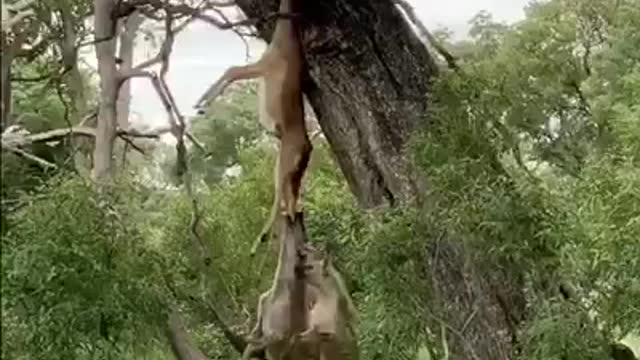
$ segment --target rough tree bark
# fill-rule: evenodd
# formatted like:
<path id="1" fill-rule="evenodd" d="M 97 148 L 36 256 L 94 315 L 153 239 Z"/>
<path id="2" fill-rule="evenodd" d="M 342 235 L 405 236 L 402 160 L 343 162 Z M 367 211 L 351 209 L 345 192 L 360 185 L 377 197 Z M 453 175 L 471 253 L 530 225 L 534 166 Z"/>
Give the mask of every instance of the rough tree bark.
<path id="1" fill-rule="evenodd" d="M 100 94 L 96 136 L 93 160 L 92 178 L 96 181 L 102 183 L 110 182 L 113 175 L 113 149 L 116 136 L 116 103 L 118 87 L 118 73 L 115 54 L 116 40 L 112 37 L 115 31 L 115 22 L 111 19 L 116 4 L 116 0 L 94 0 L 94 31 L 95 37 L 98 41 L 95 46 L 100 80 Z"/>
<path id="2" fill-rule="evenodd" d="M 69 120 L 76 125 L 87 114 L 88 106 L 84 80 L 80 71 L 78 60 L 78 42 L 79 44 L 78 24 L 82 24 L 83 18 L 75 15 L 72 6 L 60 6 L 59 10 L 61 23 L 63 32 L 63 36 L 57 39 L 57 46 L 61 55 L 62 69 L 62 76 L 61 81 L 66 87 L 68 94 L 68 114 Z M 88 174 L 91 170 L 93 143 L 90 139 L 70 139 L 70 144 L 74 151 L 73 157 L 76 170 L 82 174 Z"/>
<path id="3" fill-rule="evenodd" d="M 380 205 L 407 202 L 423 193 L 429 179 L 419 179 L 404 152 L 411 133 L 419 127 L 428 126 L 426 117 L 432 80 L 438 74 L 435 61 L 391 0 L 364 1 L 350 0 L 337 0 L 329 2 L 303 1 L 303 42 L 310 78 L 305 91 L 315 111 L 322 129 L 353 192 L 362 207 L 371 208 Z M 437 317 L 446 323 L 450 351 L 454 359 L 510 359 L 516 324 L 523 311 L 519 281 L 497 271 L 488 271 L 472 261 L 459 241 L 444 239 L 425 239 L 425 277 L 443 311 Z M 259 17 L 276 10 L 278 1 L 236 0 L 239 6 L 248 17 Z M 268 40 L 274 26 L 270 24 L 258 24 L 259 36 Z M 436 333 L 441 324 L 434 322 Z"/>
<path id="4" fill-rule="evenodd" d="M 131 71 L 133 67 L 133 60 L 135 40 L 136 35 L 145 17 L 140 14 L 135 12 L 123 21 L 122 33 L 119 38 L 119 58 L 121 62 L 120 67 L 120 71 Z M 117 119 L 118 127 L 122 129 L 127 129 L 129 124 L 129 119 L 131 96 L 131 84 L 130 80 L 126 80 L 122 83 L 117 102 Z"/>
<path id="5" fill-rule="evenodd" d="M 0 37 L 2 52 L 2 59 L 0 65 L 0 101 L 1 123 L 0 132 L 10 125 L 11 125 L 8 118 L 11 111 L 11 66 L 15 55 L 9 44 L 7 42 L 5 32 L 0 33 Z"/>
<path id="6" fill-rule="evenodd" d="M 11 84 L 12 78 L 12 66 L 17 54 L 20 50 L 25 40 L 27 35 L 25 31 L 20 31 L 15 34 L 12 41 L 7 41 L 7 32 L 3 31 L 0 34 L 1 57 L 0 66 L 0 100 L 1 118 L 0 127 L 2 131 L 13 123 L 11 122 L 12 104 L 12 88 Z"/>
<path id="7" fill-rule="evenodd" d="M 59 45 L 61 58 L 65 73 L 63 80 L 67 87 L 69 92 L 69 97 L 71 101 L 70 116 L 73 119 L 80 119 L 87 111 L 87 101 L 84 88 L 84 82 L 78 66 L 78 57 L 77 40 L 78 36 L 76 28 L 77 24 L 82 21 L 74 16 L 70 7 L 62 6 L 60 10 L 63 32 L 63 36 L 59 41 Z"/>
<path id="8" fill-rule="evenodd" d="M 134 12 L 133 14 L 121 21 L 120 28 L 118 56 L 120 63 L 119 68 L 120 72 L 130 72 L 133 68 L 135 39 L 138 31 L 144 20 L 144 16 L 138 12 Z M 119 129 L 128 129 L 130 122 L 131 84 L 130 79 L 125 79 L 121 85 L 118 95 L 117 104 L 117 124 Z M 115 150 L 117 157 L 120 161 L 117 166 L 120 168 L 126 166 L 127 158 L 128 143 L 124 142 L 117 142 Z"/>

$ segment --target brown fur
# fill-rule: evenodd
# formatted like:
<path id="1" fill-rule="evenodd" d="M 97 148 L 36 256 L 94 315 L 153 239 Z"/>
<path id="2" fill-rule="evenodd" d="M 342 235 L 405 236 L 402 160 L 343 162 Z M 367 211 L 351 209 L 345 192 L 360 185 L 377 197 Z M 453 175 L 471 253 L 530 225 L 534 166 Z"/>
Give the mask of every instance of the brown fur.
<path id="1" fill-rule="evenodd" d="M 276 176 L 274 202 L 268 219 L 250 253 L 254 254 L 260 242 L 264 242 L 275 220 L 278 209 L 285 212 L 292 219 L 295 213 L 299 196 L 302 178 L 307 167 L 312 147 L 308 136 L 304 119 L 304 111 L 301 82 L 304 66 L 297 19 L 278 19 L 271 42 L 259 61 L 245 66 L 236 66 L 229 68 L 219 80 L 211 86 L 198 102 L 198 107 L 202 106 L 223 92 L 226 87 L 237 80 L 261 77 L 262 81 L 260 88 L 260 119 L 267 129 L 273 131 L 280 140 L 280 148 L 279 157 L 276 163 Z M 281 0 L 279 12 L 291 14 L 297 9 L 292 8 L 295 0 Z"/>
<path id="2" fill-rule="evenodd" d="M 292 341 L 301 344 L 305 344 L 313 349 L 312 351 L 318 355 L 318 360 L 358 360 L 359 356 L 355 327 L 357 320 L 357 310 L 353 304 L 342 278 L 338 271 L 334 268 L 328 256 L 324 259 L 312 261 L 308 264 L 306 282 L 314 294 L 313 303 L 308 315 L 308 328 L 294 337 Z"/>
<path id="3" fill-rule="evenodd" d="M 320 253 L 308 245 L 304 245 L 306 254 L 304 283 L 306 299 L 304 301 L 306 312 L 305 317 L 306 331 L 293 332 L 291 336 L 271 337 L 260 332 L 261 320 L 266 313 L 265 310 L 270 298 L 271 290 L 261 296 L 258 311 L 258 324 L 252 333 L 255 348 L 271 346 L 275 343 L 279 343 L 277 359 L 356 360 L 360 359 L 355 328 L 357 321 L 357 313 L 340 274 L 333 266 L 328 258 L 322 258 Z M 288 345 L 283 343 L 284 338 L 288 338 Z"/>
<path id="4" fill-rule="evenodd" d="M 242 359 L 248 359 L 250 354 L 257 349 L 264 348 L 268 359 L 280 359 L 290 348 L 290 338 L 295 334 L 304 330 L 307 325 L 306 315 L 310 307 L 309 298 L 306 293 L 304 274 L 305 257 L 304 246 L 305 232 L 302 221 L 302 214 L 298 213 L 293 223 L 285 216 L 279 216 L 279 228 L 277 232 L 280 242 L 280 247 L 278 264 L 271 289 L 260 296 L 258 307 L 257 322 L 250 336 L 250 344 L 245 351 Z"/>

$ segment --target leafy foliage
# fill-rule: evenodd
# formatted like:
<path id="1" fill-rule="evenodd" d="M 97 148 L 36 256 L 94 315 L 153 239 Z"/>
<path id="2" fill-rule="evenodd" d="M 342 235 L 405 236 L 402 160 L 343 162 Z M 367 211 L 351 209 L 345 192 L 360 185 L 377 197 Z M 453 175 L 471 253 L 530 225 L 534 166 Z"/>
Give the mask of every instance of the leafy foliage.
<path id="1" fill-rule="evenodd" d="M 637 126 L 637 50 L 625 47 L 640 27 L 637 18 L 638 4 L 630 1 L 617 2 L 599 1 L 583 2 L 558 0 L 531 4 L 526 19 L 511 27 L 492 23 L 486 13 L 476 17 L 471 35 L 474 36 L 473 51 L 462 52 L 465 65 L 462 73 L 445 75 L 436 86 L 436 105 L 431 113 L 436 125 L 415 139 L 416 160 L 425 170 L 436 195 L 428 206 L 438 214 L 430 225 L 453 231 L 490 264 L 512 265 L 507 272 L 522 274 L 529 284 L 527 293 L 531 316 L 522 326 L 520 339 L 521 359 L 601 359 L 608 356 L 609 343 L 639 329 L 637 279 L 639 275 L 638 207 Z M 571 287 L 571 297 L 566 301 L 557 288 Z"/>
<path id="2" fill-rule="evenodd" d="M 96 198 L 91 187 L 79 180 L 55 180 L 49 187 L 47 197 L 33 200 L 31 204 L 13 215 L 19 220 L 3 237 L 2 260 L 3 358 L 53 359 L 110 357 L 121 353 L 125 344 L 142 344 L 155 334 L 153 326 L 162 320 L 163 299 L 152 251 L 147 247 L 140 233 L 129 223 L 120 222 L 120 216 L 137 216 L 126 209 L 134 209 L 131 203 L 125 203 L 113 209 L 105 208 Z"/>
<path id="3" fill-rule="evenodd" d="M 205 183 L 214 184 L 222 180 L 225 171 L 230 167 L 238 164 L 241 150 L 253 147 L 263 134 L 256 114 L 257 102 L 256 87 L 254 83 L 236 85 L 234 90 L 230 93 L 227 99 L 216 100 L 203 115 L 193 119 L 193 132 L 206 146 L 208 153 L 204 156 L 196 156 L 192 161 L 192 167 L 199 173 L 203 174 Z"/>

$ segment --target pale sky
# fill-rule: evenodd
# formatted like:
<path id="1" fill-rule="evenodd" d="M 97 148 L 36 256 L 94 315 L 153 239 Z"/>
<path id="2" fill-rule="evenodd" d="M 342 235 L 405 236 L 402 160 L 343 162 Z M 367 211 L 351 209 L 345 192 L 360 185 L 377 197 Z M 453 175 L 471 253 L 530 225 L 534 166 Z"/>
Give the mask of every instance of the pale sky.
<path id="1" fill-rule="evenodd" d="M 168 85 L 172 90 L 180 109 L 187 117 L 194 114 L 193 104 L 206 88 L 219 77 L 224 70 L 230 66 L 246 63 L 246 53 L 244 44 L 232 31 L 220 31 L 209 25 L 201 22 L 195 22 L 177 36 L 172 54 L 171 67 L 168 77 Z M 522 19 L 524 15 L 523 9 L 530 0 L 409 0 L 415 8 L 417 14 L 430 30 L 445 26 L 453 30 L 455 38 L 461 38 L 465 36 L 469 27 L 468 21 L 481 10 L 488 10 L 497 21 L 512 22 Z M 134 79 L 132 87 L 132 123 L 163 124 L 166 120 L 166 115 L 151 85 L 144 79 Z M 156 51 L 140 40 L 135 53 L 136 62 L 149 57 Z M 264 49 L 264 43 L 254 40 L 251 47 L 252 61 L 256 60 Z M 95 63 L 95 58 L 91 62 Z"/>

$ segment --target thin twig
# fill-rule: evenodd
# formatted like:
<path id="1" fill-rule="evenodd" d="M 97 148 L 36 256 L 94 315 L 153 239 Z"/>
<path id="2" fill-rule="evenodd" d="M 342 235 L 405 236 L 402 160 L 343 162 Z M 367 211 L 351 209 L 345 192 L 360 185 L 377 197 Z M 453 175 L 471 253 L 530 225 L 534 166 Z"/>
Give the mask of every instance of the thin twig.
<path id="1" fill-rule="evenodd" d="M 126 146 L 130 146 L 141 154 L 146 155 L 145 151 L 140 147 L 130 138 L 126 136 L 122 136 L 120 137 L 125 143 L 125 149 L 123 152 L 123 164 L 125 159 L 126 161 L 126 155 L 127 151 Z"/>
<path id="2" fill-rule="evenodd" d="M 245 61 L 249 61 L 250 57 L 250 47 L 248 42 L 243 34 L 235 27 L 230 29 L 233 32 L 240 38 L 244 45 L 245 49 Z M 212 9 L 227 23 L 231 23 L 231 22 L 221 10 L 217 9 Z"/>
<path id="3" fill-rule="evenodd" d="M 465 334 L 464 333 L 471 322 L 477 313 L 478 311 L 478 309 L 477 306 L 469 316 L 463 325 L 462 329 L 460 331 L 461 334 Z"/>

